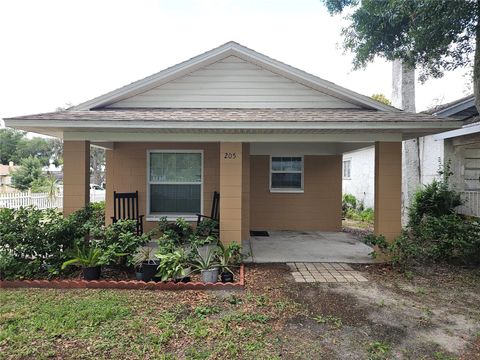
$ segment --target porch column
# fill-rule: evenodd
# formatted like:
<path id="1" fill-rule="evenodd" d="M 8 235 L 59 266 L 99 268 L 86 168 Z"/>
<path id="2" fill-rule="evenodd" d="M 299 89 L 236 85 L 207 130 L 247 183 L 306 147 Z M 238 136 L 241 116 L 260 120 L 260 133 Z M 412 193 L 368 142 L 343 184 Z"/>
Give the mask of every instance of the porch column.
<path id="1" fill-rule="evenodd" d="M 242 236 L 242 198 L 243 148 L 243 144 L 238 142 L 224 143 L 220 143 L 220 239 L 222 243 L 227 244 L 234 241 L 241 244 Z"/>
<path id="2" fill-rule="evenodd" d="M 375 211 L 374 232 L 378 235 L 384 235 L 387 240 L 392 241 L 400 234 L 402 228 L 401 224 L 402 168 L 402 142 L 375 142 L 375 149 Z"/>
<path id="3" fill-rule="evenodd" d="M 90 197 L 89 183 L 90 183 L 90 141 L 64 141 L 63 150 L 63 158 L 64 162 L 63 169 L 63 181 L 64 185 L 63 192 L 63 214 L 66 216 L 79 209 L 84 207 L 89 203 Z"/>
<path id="4" fill-rule="evenodd" d="M 113 212 L 113 193 L 115 184 L 114 183 L 114 150 L 107 149 L 105 152 L 105 181 L 106 185 L 105 194 L 105 224 L 109 226 L 112 222 Z"/>

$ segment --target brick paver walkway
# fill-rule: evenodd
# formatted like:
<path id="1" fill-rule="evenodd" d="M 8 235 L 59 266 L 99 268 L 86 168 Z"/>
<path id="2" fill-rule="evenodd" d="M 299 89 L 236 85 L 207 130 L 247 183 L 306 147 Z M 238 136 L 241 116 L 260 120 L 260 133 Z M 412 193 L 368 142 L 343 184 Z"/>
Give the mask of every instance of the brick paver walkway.
<path id="1" fill-rule="evenodd" d="M 364 282 L 369 281 L 361 273 L 351 268 L 348 264 L 342 263 L 287 263 L 296 282 L 307 282 L 311 283 L 315 282 L 326 283 L 335 283 L 358 282 Z"/>

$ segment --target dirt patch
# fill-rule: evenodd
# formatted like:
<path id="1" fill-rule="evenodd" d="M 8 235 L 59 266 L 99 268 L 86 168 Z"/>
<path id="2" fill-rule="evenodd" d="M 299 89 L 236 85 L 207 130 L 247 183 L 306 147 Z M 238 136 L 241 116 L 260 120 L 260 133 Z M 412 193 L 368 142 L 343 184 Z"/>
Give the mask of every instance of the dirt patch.
<path id="1" fill-rule="evenodd" d="M 384 358 L 428 359 L 447 358 L 451 356 L 460 356 L 470 349 L 477 333 L 480 334 L 480 290 L 479 283 L 480 275 L 476 270 L 445 267 L 437 268 L 419 269 L 412 275 L 406 276 L 386 265 L 355 265 L 354 267 L 371 281 L 367 283 L 337 284 L 313 284 L 295 283 L 284 265 L 252 266 L 253 273 L 265 275 L 258 281 L 260 285 L 255 291 L 268 286 L 280 297 L 286 297 L 295 303 L 301 304 L 302 311 L 286 321 L 282 330 L 290 335 L 282 337 L 284 349 L 292 345 L 301 336 L 303 342 L 316 343 L 322 354 L 329 354 L 327 358 L 346 359 L 369 358 L 372 346 L 384 346 L 387 351 Z M 275 285 L 266 285 L 265 278 L 279 278 Z M 336 318 L 340 326 L 332 325 Z"/>

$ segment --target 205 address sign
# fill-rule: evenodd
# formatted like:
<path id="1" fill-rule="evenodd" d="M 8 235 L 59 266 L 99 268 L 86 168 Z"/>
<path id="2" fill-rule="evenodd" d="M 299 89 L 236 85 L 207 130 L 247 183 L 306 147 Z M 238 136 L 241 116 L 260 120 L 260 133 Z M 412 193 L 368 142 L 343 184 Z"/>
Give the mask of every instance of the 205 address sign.
<path id="1" fill-rule="evenodd" d="M 224 155 L 224 159 L 236 159 L 237 157 L 236 153 L 234 152 L 225 152 Z"/>

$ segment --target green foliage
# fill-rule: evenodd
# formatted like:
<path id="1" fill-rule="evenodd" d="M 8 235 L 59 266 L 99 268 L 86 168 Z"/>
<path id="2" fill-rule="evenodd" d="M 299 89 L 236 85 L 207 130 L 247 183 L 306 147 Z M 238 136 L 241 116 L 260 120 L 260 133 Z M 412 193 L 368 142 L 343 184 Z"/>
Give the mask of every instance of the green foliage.
<path id="1" fill-rule="evenodd" d="M 147 246 L 143 246 L 138 249 L 137 250 L 134 255 L 130 258 L 129 265 L 138 268 L 144 263 L 152 264 L 155 259 L 155 252 L 156 250 L 152 247 Z"/>
<path id="2" fill-rule="evenodd" d="M 456 207 L 462 204 L 460 196 L 457 192 L 451 189 L 449 183 L 449 179 L 452 174 L 450 170 L 450 163 L 449 162 L 444 165 L 443 170 L 439 170 L 439 174 L 443 177 L 439 180 L 434 179 L 432 182 L 416 192 L 411 205 L 408 210 L 409 222 L 409 227 L 413 228 L 419 224 L 425 216 L 439 217 L 445 215 L 453 214 Z"/>
<path id="3" fill-rule="evenodd" d="M 409 211 L 409 217 L 408 226 L 394 242 L 388 244 L 382 236 L 367 236 L 365 240 L 370 244 L 379 246 L 380 250 L 389 256 L 393 263 L 404 268 L 413 264 L 429 262 L 443 262 L 459 264 L 465 264 L 478 263 L 480 259 L 480 223 L 478 219 L 469 219 L 455 213 L 455 207 L 461 204 L 460 197 L 455 191 L 450 189 L 449 180 L 451 174 L 448 163 L 440 173 L 443 179 L 431 183 L 416 193 Z"/>
<path id="4" fill-rule="evenodd" d="M 130 263 L 132 263 L 135 252 L 150 241 L 151 234 L 145 233 L 141 235 L 137 235 L 136 230 L 136 221 L 132 220 L 122 220 L 105 227 L 98 228 L 93 232 L 94 240 L 103 251 L 102 257 L 105 264 L 112 264 L 116 263 L 124 266 Z"/>
<path id="5" fill-rule="evenodd" d="M 94 267 L 99 266 L 105 264 L 105 263 L 102 257 L 102 251 L 99 247 L 95 246 L 85 246 L 79 247 L 77 244 L 74 249 L 71 253 L 72 259 L 68 260 L 63 263 L 61 268 L 62 270 L 69 266 L 73 265 L 77 265 L 83 268 Z"/>
<path id="6" fill-rule="evenodd" d="M 391 105 L 391 102 L 385 95 L 381 94 L 374 94 L 370 97 L 373 99 L 387 105 Z"/>
<path id="7" fill-rule="evenodd" d="M 201 271 L 202 270 L 209 270 L 219 265 L 216 252 L 213 250 L 209 250 L 206 254 L 206 256 L 202 256 L 198 255 L 195 259 L 193 264 L 194 268 Z"/>
<path id="8" fill-rule="evenodd" d="M 46 181 L 46 177 L 42 171 L 42 164 L 40 160 L 35 157 L 31 156 L 22 160 L 20 168 L 12 173 L 12 186 L 17 189 L 21 191 L 25 191 L 33 187 L 38 189 L 40 187 L 44 186 Z"/>
<path id="9" fill-rule="evenodd" d="M 218 221 L 212 219 L 204 218 L 199 224 L 196 228 L 195 230 L 195 234 L 199 236 L 203 236 L 203 237 L 211 235 L 214 230 L 218 227 Z"/>
<path id="10" fill-rule="evenodd" d="M 34 157 L 38 159 L 42 166 L 48 165 L 51 158 L 56 164 L 61 163 L 62 151 L 62 142 L 58 139 L 51 139 L 36 137 L 30 139 L 26 137 L 26 132 L 15 130 L 7 128 L 0 129 L 0 163 L 7 165 L 11 161 L 18 165 L 21 161 L 21 160 L 30 157 Z"/>
<path id="11" fill-rule="evenodd" d="M 374 219 L 374 213 L 373 209 L 369 208 L 365 209 L 363 203 L 358 201 L 354 195 L 348 194 L 344 194 L 342 198 L 342 215 L 346 218 L 350 219 L 369 223 L 373 223 Z"/>
<path id="12" fill-rule="evenodd" d="M 65 250 L 72 248 L 77 234 L 76 230 L 67 219 L 54 209 L 44 210 L 39 210 L 35 208 L 22 208 L 18 209 L 0 209 L 0 254 L 2 266 L 2 277 L 17 277 L 21 278 L 28 277 L 43 276 L 56 273 L 65 259 Z M 11 265 L 6 267 L 6 263 Z"/>
<path id="13" fill-rule="evenodd" d="M 368 344 L 367 349 L 368 356 L 368 360 L 379 360 L 388 359 L 391 351 L 391 346 L 386 343 L 382 341 L 375 341 Z"/>
<path id="14" fill-rule="evenodd" d="M 104 203 L 96 203 L 78 211 L 65 218 L 56 209 L 41 210 L 31 207 L 17 209 L 0 209 L 0 277 L 11 278 L 39 278 L 57 275 L 60 271 L 61 265 L 67 258 L 67 252 L 74 247 L 75 239 L 82 238 L 95 228 L 103 226 L 104 222 Z"/>
<path id="15" fill-rule="evenodd" d="M 343 325 L 341 318 L 335 316 L 329 315 L 317 315 L 317 316 L 313 318 L 318 324 L 330 325 L 337 329 L 342 327 Z"/>
<path id="16" fill-rule="evenodd" d="M 389 1 L 365 0 L 360 2 L 356 0 L 323 0 L 331 13 L 340 13 L 347 7 L 352 7 L 347 17 L 350 21 L 349 25 L 343 29 L 342 33 L 344 37 L 344 48 L 354 53 L 354 64 L 355 68 L 363 67 L 377 56 L 381 56 L 388 60 L 401 59 L 408 65 L 421 69 L 420 79 L 423 80 L 430 76 L 437 77 L 442 76 L 443 72 L 470 65 L 475 46 L 476 30 L 480 10 L 478 1 L 425 0 L 417 1 L 393 0 Z"/>
<path id="17" fill-rule="evenodd" d="M 157 258 L 159 259 L 159 263 L 157 276 L 159 276 L 162 281 L 179 279 L 187 275 L 186 270 L 188 266 L 188 259 L 183 249 L 177 249 L 171 253 L 163 254 L 157 254 Z"/>
<path id="18" fill-rule="evenodd" d="M 219 264 L 223 272 L 227 271 L 233 274 L 233 267 L 236 267 L 240 265 L 244 257 L 241 251 L 241 246 L 235 242 L 231 242 L 226 246 L 221 243 L 218 244 L 220 250 L 217 255 Z"/>
<path id="19" fill-rule="evenodd" d="M 344 216 L 346 215 L 348 210 L 353 209 L 354 211 L 357 207 L 357 200 L 355 196 L 351 194 L 344 194 L 342 198 L 342 212 Z"/>

